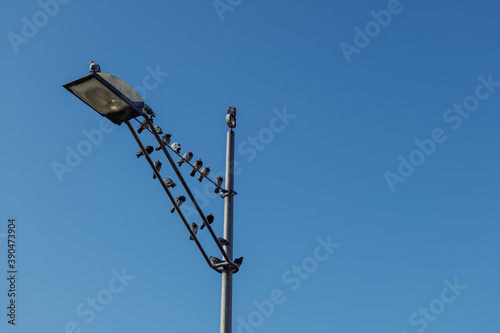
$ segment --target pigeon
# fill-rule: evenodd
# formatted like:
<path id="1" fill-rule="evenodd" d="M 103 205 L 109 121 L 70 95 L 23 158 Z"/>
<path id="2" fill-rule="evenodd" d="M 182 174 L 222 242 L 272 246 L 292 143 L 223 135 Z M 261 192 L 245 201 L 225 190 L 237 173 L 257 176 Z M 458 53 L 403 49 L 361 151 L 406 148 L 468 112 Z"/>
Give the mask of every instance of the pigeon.
<path id="1" fill-rule="evenodd" d="M 175 201 L 176 205 L 180 208 L 183 203 L 184 203 L 186 199 L 184 196 L 180 196 L 175 199 Z M 174 213 L 175 209 L 175 205 L 174 205 L 171 210 L 171 213 Z"/>
<path id="2" fill-rule="evenodd" d="M 152 146 L 146 146 L 145 149 L 147 153 L 147 154 L 151 154 L 154 150 Z M 139 150 L 136 154 L 137 157 L 139 158 L 139 157 L 144 155 L 142 151 L 143 150 Z"/>
<path id="3" fill-rule="evenodd" d="M 223 178 L 219 176 L 216 179 L 216 184 L 215 193 L 219 193 L 220 189 L 221 186 L 223 182 Z"/>
<path id="4" fill-rule="evenodd" d="M 192 231 L 194 235 L 196 235 L 198 230 L 198 226 L 197 224 L 193 222 L 191 225 L 191 231 Z M 190 236 L 190 240 L 194 240 L 192 236 Z"/>
<path id="5" fill-rule="evenodd" d="M 219 241 L 221 245 L 226 246 L 230 246 L 231 244 L 230 242 L 221 237 L 218 237 L 218 241 Z"/>
<path id="6" fill-rule="evenodd" d="M 156 115 L 152 109 L 146 104 L 145 104 L 143 108 L 143 112 L 147 115 L 151 117 L 156 117 Z"/>
<path id="7" fill-rule="evenodd" d="M 171 134 L 166 134 L 162 136 L 161 139 L 165 146 L 168 146 L 170 142 Z M 155 150 L 160 150 L 162 149 L 161 144 L 159 144 Z"/>
<path id="8" fill-rule="evenodd" d="M 163 181 L 167 188 L 173 188 L 178 185 L 169 178 L 164 178 Z"/>
<path id="9" fill-rule="evenodd" d="M 179 153 L 181 149 L 181 145 L 179 143 L 176 142 L 172 143 L 171 148 L 171 149 L 177 153 Z"/>
<path id="10" fill-rule="evenodd" d="M 235 258 L 234 263 L 239 267 L 240 267 L 244 258 L 245 257 L 241 257 L 236 259 Z"/>
<path id="11" fill-rule="evenodd" d="M 211 215 L 206 216 L 207 222 L 210 224 L 212 224 L 214 220 L 214 218 L 213 214 L 209 214 Z M 205 226 L 205 223 L 204 221 L 201 227 L 202 230 Z"/>
<path id="12" fill-rule="evenodd" d="M 194 162 L 193 168 L 191 174 L 190 172 L 190 176 L 194 177 L 196 173 L 196 171 L 202 167 L 203 163 L 201 160 L 202 159 L 198 159 L 198 160 Z"/>
<path id="13" fill-rule="evenodd" d="M 144 122 L 143 120 L 138 127 L 138 131 L 137 131 L 139 134 L 145 129 L 149 128 L 149 124 L 148 126 L 147 121 L 145 118 Z"/>
<path id="14" fill-rule="evenodd" d="M 97 73 L 101 72 L 100 67 L 101 66 L 97 64 L 92 61 L 89 61 L 89 69 L 90 73 L 94 74 Z"/>
<path id="15" fill-rule="evenodd" d="M 202 182 L 202 179 L 207 176 L 210 172 L 210 168 L 208 167 L 204 167 L 201 171 L 197 179 L 200 181 L 198 182 Z"/>
<path id="16" fill-rule="evenodd" d="M 161 170 L 162 164 L 158 159 L 154 164 L 155 167 L 158 172 Z M 156 175 L 154 172 L 153 177 L 153 179 L 156 179 Z"/>
<path id="17" fill-rule="evenodd" d="M 192 159 L 193 155 L 193 153 L 191 152 L 186 152 L 177 163 L 180 168 L 181 166 L 184 162 L 188 162 Z"/>
<path id="18" fill-rule="evenodd" d="M 162 133 L 163 135 L 163 132 L 161 128 L 159 126 L 155 125 L 154 124 L 154 129 L 156 132 L 156 133 L 161 135 Z"/>
<path id="19" fill-rule="evenodd" d="M 212 264 L 214 264 L 214 265 L 223 263 L 223 261 L 218 258 L 211 256 L 209 257 L 211 258 L 209 258 Z"/>

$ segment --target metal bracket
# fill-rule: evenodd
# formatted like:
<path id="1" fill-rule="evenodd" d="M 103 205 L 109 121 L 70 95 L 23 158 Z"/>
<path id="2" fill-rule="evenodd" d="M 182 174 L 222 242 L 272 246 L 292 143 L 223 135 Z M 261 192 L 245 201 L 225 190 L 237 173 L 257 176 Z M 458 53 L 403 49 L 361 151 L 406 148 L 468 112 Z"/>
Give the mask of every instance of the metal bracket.
<path id="1" fill-rule="evenodd" d="M 220 193 L 221 198 L 229 197 L 237 195 L 237 192 L 233 191 L 223 190 L 221 190 L 221 195 Z"/>

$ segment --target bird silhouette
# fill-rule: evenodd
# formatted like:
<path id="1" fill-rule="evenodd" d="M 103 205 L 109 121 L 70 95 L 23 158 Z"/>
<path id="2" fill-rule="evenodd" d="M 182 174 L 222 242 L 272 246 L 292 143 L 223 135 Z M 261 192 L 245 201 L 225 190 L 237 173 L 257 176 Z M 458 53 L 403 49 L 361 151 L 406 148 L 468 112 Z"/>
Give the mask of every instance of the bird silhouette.
<path id="1" fill-rule="evenodd" d="M 97 64 L 92 61 L 89 61 L 89 71 L 93 74 L 101 72 L 100 67 L 101 66 Z"/>
<path id="2" fill-rule="evenodd" d="M 147 153 L 147 154 L 151 154 L 154 150 L 152 146 L 146 146 L 145 149 Z M 139 158 L 139 157 L 144 155 L 142 151 L 143 150 L 139 150 L 136 154 L 137 157 Z"/>
<path id="3" fill-rule="evenodd" d="M 177 163 L 180 168 L 181 166 L 184 162 L 188 162 L 192 159 L 193 155 L 193 153 L 191 152 L 186 152 Z"/>
<path id="4" fill-rule="evenodd" d="M 178 185 L 169 178 L 164 178 L 163 181 L 165 184 L 167 188 L 173 188 Z"/>
<path id="5" fill-rule="evenodd" d="M 183 203 L 184 203 L 186 199 L 184 196 L 180 196 L 175 199 L 175 201 L 176 205 L 180 208 Z M 171 210 L 171 213 L 174 213 L 175 209 L 175 205 L 174 205 Z"/>
<path id="6" fill-rule="evenodd" d="M 230 246 L 231 244 L 230 242 L 221 237 L 218 237 L 218 240 L 221 245 L 226 246 Z"/>
<path id="7" fill-rule="evenodd" d="M 171 136 L 171 134 L 166 134 L 161 137 L 161 140 L 165 146 L 168 146 L 170 142 Z M 162 149 L 161 144 L 159 144 L 155 150 L 160 150 Z"/>
<path id="8" fill-rule="evenodd" d="M 214 220 L 214 218 L 213 214 L 208 214 L 210 215 L 206 216 L 206 219 L 209 224 L 212 224 Z M 203 229 L 205 226 L 205 222 L 203 222 L 200 229 Z"/>
<path id="9" fill-rule="evenodd" d="M 223 182 L 223 178 L 219 176 L 216 179 L 216 184 L 215 193 L 219 193 L 220 189 L 221 186 Z"/>
<path id="10" fill-rule="evenodd" d="M 240 258 L 235 259 L 234 262 L 237 266 L 241 266 L 241 265 L 243 261 L 244 257 L 240 257 Z"/>
<path id="11" fill-rule="evenodd" d="M 171 148 L 171 149 L 177 153 L 179 153 L 181 150 L 181 145 L 179 143 L 176 142 L 172 143 Z"/>
<path id="12" fill-rule="evenodd" d="M 199 176 L 198 177 L 199 182 L 202 182 L 202 179 L 207 176 L 210 172 L 210 168 L 208 167 L 204 167 L 200 172 Z"/>
<path id="13" fill-rule="evenodd" d="M 192 231 L 194 235 L 196 235 L 198 230 L 198 226 L 197 224 L 193 222 L 191 225 L 191 231 Z M 190 238 L 190 240 L 194 240 L 192 236 L 190 236 L 189 240 Z"/>
<path id="14" fill-rule="evenodd" d="M 194 162 L 192 172 L 191 170 L 190 176 L 194 177 L 198 169 L 200 169 L 203 165 L 203 163 L 201 159 L 199 159 Z"/>
<path id="15" fill-rule="evenodd" d="M 161 170 L 162 164 L 158 159 L 154 164 L 154 166 L 158 172 Z M 156 179 L 156 175 L 157 174 L 153 173 L 153 179 Z"/>

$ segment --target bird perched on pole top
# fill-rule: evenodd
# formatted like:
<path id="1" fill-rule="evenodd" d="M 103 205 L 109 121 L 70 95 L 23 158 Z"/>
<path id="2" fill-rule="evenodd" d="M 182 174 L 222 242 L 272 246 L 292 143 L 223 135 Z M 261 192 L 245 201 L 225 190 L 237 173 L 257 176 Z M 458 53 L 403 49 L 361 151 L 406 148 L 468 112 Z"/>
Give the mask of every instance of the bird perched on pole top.
<path id="1" fill-rule="evenodd" d="M 191 152 L 186 152 L 177 163 L 180 168 L 181 166 L 184 162 L 188 162 L 192 159 L 193 155 L 193 153 Z"/>
<path id="2" fill-rule="evenodd" d="M 172 143 L 171 147 L 173 151 L 176 151 L 174 152 L 179 153 L 181 149 L 181 145 L 179 143 L 175 142 L 173 143 Z"/>
<path id="3" fill-rule="evenodd" d="M 170 142 L 171 136 L 171 134 L 166 134 L 161 137 L 161 140 L 165 146 L 168 146 Z M 161 144 L 159 144 L 155 150 L 160 150 L 162 149 Z"/>
<path id="4" fill-rule="evenodd" d="M 220 176 L 219 175 L 216 179 L 216 184 L 215 193 L 219 193 L 220 189 L 221 186 L 223 182 L 223 178 Z"/>
<path id="5" fill-rule="evenodd" d="M 162 164 L 158 159 L 154 164 L 154 166 L 158 172 L 161 170 Z M 153 179 L 156 179 L 156 173 L 153 174 Z"/>
<path id="6" fill-rule="evenodd" d="M 227 111 L 227 114 L 232 114 L 230 115 L 236 116 L 236 108 L 232 106 L 230 106 Z"/>
<path id="7" fill-rule="evenodd" d="M 97 64 L 92 61 L 89 61 L 89 69 L 90 73 L 94 74 L 97 73 L 101 72 L 100 67 L 101 66 Z"/>
<path id="8" fill-rule="evenodd" d="M 212 224 L 214 220 L 214 218 L 213 214 L 208 214 L 210 215 L 206 216 L 206 219 L 209 224 Z M 205 223 L 203 220 L 203 224 L 202 224 L 200 229 L 203 229 L 205 227 Z"/>
<path id="9" fill-rule="evenodd" d="M 236 108 L 232 106 L 230 107 L 229 107 L 227 111 L 226 120 L 227 124 L 231 130 L 236 127 Z"/>
<path id="10" fill-rule="evenodd" d="M 193 222 L 191 225 L 191 230 L 194 235 L 196 235 L 198 230 L 198 226 L 197 224 Z M 192 236 L 190 236 L 189 240 L 190 238 L 190 240 L 194 240 Z"/>
<path id="11" fill-rule="evenodd" d="M 185 197 L 181 195 L 182 196 L 177 197 L 175 200 L 176 205 L 180 208 L 183 203 L 184 203 L 186 199 Z M 171 213 L 174 213 L 175 209 L 175 205 L 174 205 L 171 210 Z"/>
<path id="12" fill-rule="evenodd" d="M 208 167 L 204 167 L 200 172 L 200 173 L 198 177 L 199 182 L 202 182 L 202 180 L 205 176 L 206 178 L 210 172 L 210 168 Z"/>
<path id="13" fill-rule="evenodd" d="M 151 117 L 156 117 L 156 115 L 152 109 L 146 104 L 145 104 L 143 108 L 143 112 L 147 115 Z"/>
<path id="14" fill-rule="evenodd" d="M 154 150 L 152 146 L 146 146 L 145 149 L 148 155 L 152 153 Z M 139 150 L 136 154 L 137 157 L 139 158 L 139 157 L 144 155 L 142 150 Z"/>
<path id="15" fill-rule="evenodd" d="M 203 166 L 203 163 L 201 159 L 199 159 L 194 162 L 192 172 L 191 171 L 190 176 L 194 177 L 196 173 L 198 170 L 199 169 Z"/>

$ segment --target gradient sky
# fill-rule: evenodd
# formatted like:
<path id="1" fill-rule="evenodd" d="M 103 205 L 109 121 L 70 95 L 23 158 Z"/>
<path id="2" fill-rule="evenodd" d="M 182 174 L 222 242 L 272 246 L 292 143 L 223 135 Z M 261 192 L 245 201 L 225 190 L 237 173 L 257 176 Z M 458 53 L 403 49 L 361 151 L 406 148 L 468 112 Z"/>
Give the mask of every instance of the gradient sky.
<path id="1" fill-rule="evenodd" d="M 88 74 L 88 60 L 99 63 L 103 72 L 117 76 L 136 88 L 158 115 L 154 122 L 212 169 L 214 175 L 225 170 L 226 111 L 231 104 L 237 108 L 236 157 L 238 165 L 236 179 L 234 256 L 245 256 L 241 271 L 234 276 L 233 332 L 405 333 L 424 332 L 498 332 L 499 295 L 500 177 L 500 49 L 497 42 L 500 5 L 495 1 L 291 1 L 122 1 L 31 0 L 4 2 L 0 14 L 3 114 L 0 208 L 0 331 L 5 332 L 125 332 L 219 332 L 220 276 L 207 266 L 169 202 L 145 160 L 134 157 L 138 147 L 125 126 L 107 126 L 106 120 L 64 89 L 62 85 Z M 17 327 L 7 324 L 7 218 L 17 219 Z M 223 202 L 204 181 L 200 184 L 181 169 L 206 212 L 215 214 L 214 231 L 222 233 Z M 198 234 L 209 255 L 220 256 L 204 229 Z M 174 176 L 159 153 L 154 151 L 152 158 L 164 161 L 163 177 Z M 154 145 L 153 136 L 142 133 L 143 143 Z M 66 172 L 58 173 L 53 166 L 64 165 Z M 173 195 L 184 194 L 177 186 Z M 71 150 L 80 156 L 68 158 Z M 187 212 L 191 222 L 200 222 Z"/>

